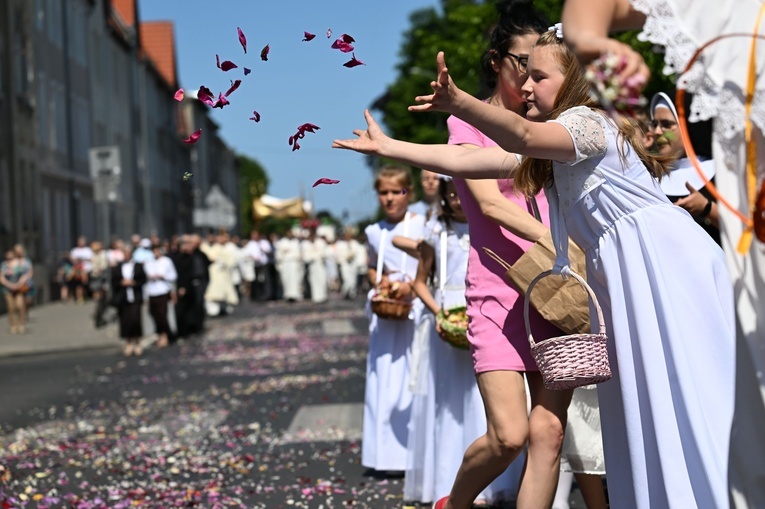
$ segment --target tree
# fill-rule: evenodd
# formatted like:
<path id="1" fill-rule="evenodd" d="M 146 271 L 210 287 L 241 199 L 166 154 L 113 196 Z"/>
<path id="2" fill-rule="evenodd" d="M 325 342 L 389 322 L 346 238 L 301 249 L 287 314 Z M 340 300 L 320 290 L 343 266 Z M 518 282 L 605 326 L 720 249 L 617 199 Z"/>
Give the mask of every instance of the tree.
<path id="1" fill-rule="evenodd" d="M 269 183 L 269 179 L 266 171 L 260 163 L 243 155 L 237 155 L 237 161 L 239 172 L 240 186 L 240 222 L 243 235 L 248 235 L 254 226 L 252 205 L 253 199 L 261 196 L 266 193 Z"/>
<path id="2" fill-rule="evenodd" d="M 408 111 L 406 107 L 414 103 L 414 97 L 430 91 L 429 83 L 435 76 L 435 57 L 438 51 L 445 51 L 450 72 L 461 88 L 474 95 L 481 96 L 481 57 L 487 49 L 489 34 L 498 17 L 494 2 L 486 2 L 466 0 L 442 0 L 440 13 L 436 8 L 428 8 L 416 11 L 410 16 L 411 27 L 405 32 L 400 51 L 400 61 L 397 66 L 398 74 L 395 80 L 381 97 L 374 101 L 372 108 L 382 112 L 382 120 L 391 136 L 413 142 L 424 143 L 445 143 L 447 139 L 446 116 L 431 113 L 415 114 Z M 652 79 L 645 91 L 647 97 L 658 91 L 668 91 L 674 87 L 672 80 L 661 73 L 664 65 L 662 55 L 654 52 L 652 44 L 638 41 L 636 32 L 619 34 L 619 39 L 629 43 L 644 56 L 652 72 Z M 559 20 L 564 0 L 535 0 L 534 5 L 552 20 Z M 419 179 L 415 179 L 417 186 L 416 194 L 420 196 Z M 376 167 L 380 162 L 373 159 L 372 166 Z"/>

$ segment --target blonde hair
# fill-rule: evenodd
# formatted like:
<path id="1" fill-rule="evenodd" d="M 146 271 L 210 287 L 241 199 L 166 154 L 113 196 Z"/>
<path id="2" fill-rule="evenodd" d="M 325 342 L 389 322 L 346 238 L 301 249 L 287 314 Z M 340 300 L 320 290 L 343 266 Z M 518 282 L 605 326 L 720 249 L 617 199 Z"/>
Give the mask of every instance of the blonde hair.
<path id="1" fill-rule="evenodd" d="M 534 47 L 549 47 L 553 50 L 564 78 L 555 100 L 553 109 L 549 115 L 548 120 L 557 118 L 564 112 L 576 106 L 584 106 L 600 111 L 604 110 L 590 95 L 590 86 L 576 57 L 552 30 L 541 35 Z M 624 158 L 625 145 L 629 145 L 654 177 L 659 178 L 669 173 L 669 166 L 675 158 L 650 153 L 641 143 L 637 126 L 632 121 L 624 119 L 617 125 L 620 140 L 619 153 Z M 527 158 L 522 164 L 514 178 L 514 187 L 526 196 L 534 196 L 553 181 L 552 160 Z"/>
<path id="2" fill-rule="evenodd" d="M 393 178 L 398 180 L 398 183 L 409 192 L 411 192 L 413 185 L 412 175 L 409 169 L 405 166 L 391 165 L 385 165 L 378 170 L 374 182 L 374 189 L 378 191 L 383 179 Z"/>

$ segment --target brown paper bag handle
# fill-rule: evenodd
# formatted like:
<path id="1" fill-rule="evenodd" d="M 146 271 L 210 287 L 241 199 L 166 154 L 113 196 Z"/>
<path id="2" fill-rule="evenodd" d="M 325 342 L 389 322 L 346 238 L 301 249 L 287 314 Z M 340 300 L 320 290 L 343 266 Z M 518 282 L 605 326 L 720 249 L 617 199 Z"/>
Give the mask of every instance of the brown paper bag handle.
<path id="1" fill-rule="evenodd" d="M 497 262 L 506 270 L 512 269 L 512 266 L 504 260 L 492 250 L 486 247 L 482 247 L 483 251 Z"/>
<path id="2" fill-rule="evenodd" d="M 536 345 L 533 338 L 531 330 L 529 314 L 530 295 L 534 286 L 542 279 L 553 274 L 553 270 L 549 270 L 540 273 L 530 283 L 526 292 L 524 303 L 524 317 L 527 335 L 530 344 L 532 348 Z M 594 292 L 585 280 L 578 274 L 570 269 L 570 275 L 586 290 L 596 309 L 599 326 L 599 335 L 606 335 L 606 328 L 602 309 Z"/>

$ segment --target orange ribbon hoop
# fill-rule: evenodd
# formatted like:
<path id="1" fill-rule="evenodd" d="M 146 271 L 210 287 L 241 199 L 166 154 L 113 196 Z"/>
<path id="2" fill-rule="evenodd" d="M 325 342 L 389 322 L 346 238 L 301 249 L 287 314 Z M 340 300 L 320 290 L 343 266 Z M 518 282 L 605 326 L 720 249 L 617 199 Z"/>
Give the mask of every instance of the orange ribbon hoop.
<path id="1" fill-rule="evenodd" d="M 747 158 L 746 162 L 748 198 L 750 214 L 754 214 L 757 189 L 756 163 L 757 155 L 755 142 L 752 136 L 751 110 L 756 86 L 756 47 L 757 39 L 765 39 L 765 36 L 758 33 L 761 20 L 765 11 L 764 3 L 758 15 L 754 33 L 736 33 L 720 35 L 702 45 L 694 54 L 684 69 L 683 74 L 687 72 L 707 47 L 723 39 L 737 37 L 746 37 L 752 39 L 750 54 L 745 111 L 745 137 L 747 148 Z M 746 226 L 736 250 L 741 254 L 747 254 L 751 245 L 754 220 L 740 211 L 727 200 L 707 178 L 701 167 L 690 141 L 684 107 L 685 90 L 679 88 L 676 93 L 675 104 L 678 114 L 678 122 L 682 140 L 687 156 L 712 195 L 721 203 L 738 217 Z"/>

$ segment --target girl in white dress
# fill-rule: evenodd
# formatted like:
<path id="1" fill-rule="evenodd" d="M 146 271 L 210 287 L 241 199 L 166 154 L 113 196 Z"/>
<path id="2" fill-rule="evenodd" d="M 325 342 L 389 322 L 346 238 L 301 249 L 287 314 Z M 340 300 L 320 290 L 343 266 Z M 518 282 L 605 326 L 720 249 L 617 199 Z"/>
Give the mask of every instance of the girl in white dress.
<path id="1" fill-rule="evenodd" d="M 498 174 L 514 173 L 515 187 L 530 196 L 544 188 L 550 203 L 551 229 L 558 254 L 555 270 L 565 275 L 569 271 L 567 255 L 568 234 L 586 251 L 588 281 L 603 308 L 609 338 L 608 347 L 613 379 L 598 386 L 605 457 L 612 508 L 728 508 L 727 481 L 728 448 L 734 401 L 734 319 L 732 290 L 722 251 L 684 209 L 671 205 L 655 178 L 667 173 L 668 160 L 648 154 L 636 140 L 634 127 L 614 124 L 589 97 L 589 86 L 578 63 L 554 29 L 541 36 L 528 60 L 528 80 L 523 88 L 528 104 L 527 120 L 509 111 L 492 107 L 459 90 L 450 79 L 442 54 L 437 55 L 438 77 L 432 84 L 435 94 L 416 98 L 422 104 L 409 108 L 416 111 L 443 110 L 470 123 L 500 144 L 504 150 L 527 156 L 520 168 L 500 150 L 491 148 L 467 150 L 457 146 L 425 146 L 388 139 L 368 115 L 369 130 L 357 132 L 358 140 L 336 140 L 334 146 L 375 154 L 457 176 L 496 178 Z M 455 507 L 447 499 L 437 507 Z"/>
<path id="2" fill-rule="evenodd" d="M 406 469 L 408 433 L 412 396 L 409 388 L 411 348 L 415 324 L 422 308 L 420 300 L 415 298 L 410 319 L 400 320 L 383 319 L 373 314 L 370 318 L 370 341 L 367 362 L 367 371 L 363 420 L 362 465 L 380 471 L 402 472 Z M 391 240 L 397 235 L 413 238 L 421 238 L 425 217 L 406 212 L 413 188 L 409 171 L 402 167 L 383 167 L 376 176 L 375 187 L 385 219 L 366 228 L 365 233 L 368 239 L 369 261 L 368 278 L 373 287 L 387 288 L 391 299 L 405 299 L 412 296 L 412 282 L 416 274 L 418 260 L 394 247 Z M 369 292 L 370 301 L 375 290 Z"/>

